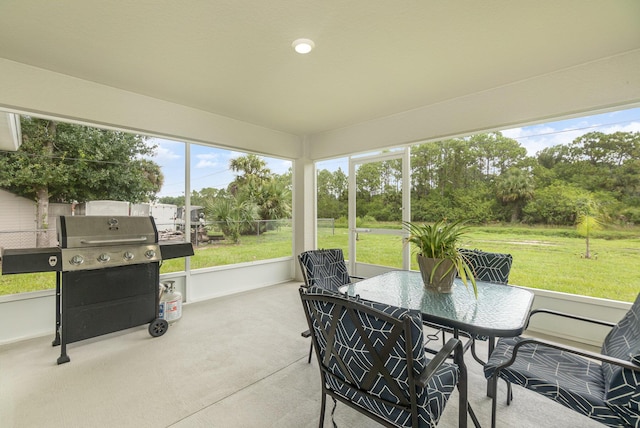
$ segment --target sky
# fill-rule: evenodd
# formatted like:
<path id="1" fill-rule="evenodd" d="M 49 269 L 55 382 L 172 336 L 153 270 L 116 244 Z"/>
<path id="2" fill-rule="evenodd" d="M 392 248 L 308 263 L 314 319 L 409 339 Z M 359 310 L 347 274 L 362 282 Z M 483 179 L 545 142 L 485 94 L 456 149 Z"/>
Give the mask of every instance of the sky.
<path id="1" fill-rule="evenodd" d="M 569 143 L 579 136 L 589 132 L 611 133 L 620 131 L 625 132 L 640 132 L 640 108 L 630 109 L 516 128 L 501 130 L 504 136 L 517 140 L 527 151 L 529 156 L 533 156 L 539 151 L 550 146 Z M 229 168 L 229 160 L 243 155 L 243 153 L 191 144 L 191 190 L 199 190 L 206 187 L 225 188 L 234 178 L 234 174 Z M 157 145 L 156 154 L 153 160 L 160 165 L 165 177 L 165 183 L 158 196 L 182 196 L 184 191 L 184 175 L 185 144 L 179 142 L 151 137 L 149 143 Z M 278 174 L 285 174 L 291 166 L 291 162 L 287 160 L 263 157 L 271 171 Z M 346 173 L 348 169 L 348 158 L 318 162 L 318 169 L 337 170 L 339 166 Z"/>
<path id="2" fill-rule="evenodd" d="M 576 138 L 590 132 L 601 132 L 607 134 L 618 132 L 640 132 L 640 108 L 636 108 L 565 120 L 518 128 L 503 130 L 502 134 L 507 137 L 515 139 L 526 148 L 529 156 L 533 156 L 539 151 L 547 147 L 563 144 L 568 144 Z"/>
<path id="3" fill-rule="evenodd" d="M 204 146 L 196 144 L 191 144 L 191 189 L 199 191 L 203 188 L 211 187 L 220 189 L 225 187 L 235 179 L 235 173 L 228 168 L 230 160 L 244 155 L 244 153 Z M 150 138 L 148 143 L 157 145 L 156 156 L 152 158 L 161 168 L 166 181 L 157 197 L 170 196 L 176 197 L 184 195 L 185 159 L 185 145 L 181 142 L 157 138 Z M 291 161 L 265 157 L 261 157 L 267 162 L 267 166 L 273 173 L 280 174 L 286 173 L 292 165 Z"/>

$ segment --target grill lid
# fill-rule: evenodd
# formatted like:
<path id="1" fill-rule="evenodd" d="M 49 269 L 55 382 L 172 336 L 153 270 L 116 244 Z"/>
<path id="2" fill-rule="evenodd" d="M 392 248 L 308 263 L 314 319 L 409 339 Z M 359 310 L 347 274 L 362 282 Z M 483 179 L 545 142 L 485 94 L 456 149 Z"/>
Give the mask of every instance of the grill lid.
<path id="1" fill-rule="evenodd" d="M 149 245 L 158 243 L 158 234 L 153 217 L 105 216 L 60 216 L 57 221 L 58 242 L 61 248 L 71 248 L 94 247 L 121 245 Z"/>

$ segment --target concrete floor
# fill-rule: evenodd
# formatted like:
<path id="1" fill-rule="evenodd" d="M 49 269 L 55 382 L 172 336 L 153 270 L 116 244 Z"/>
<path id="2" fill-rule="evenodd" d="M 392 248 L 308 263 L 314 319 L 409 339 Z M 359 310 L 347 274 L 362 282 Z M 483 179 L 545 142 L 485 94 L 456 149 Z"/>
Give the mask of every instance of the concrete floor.
<path id="1" fill-rule="evenodd" d="M 166 334 L 158 339 L 150 337 L 145 326 L 75 343 L 67 347 L 72 362 L 58 366 L 59 347 L 51 347 L 52 336 L 33 339 L 0 347 L 0 427 L 120 427 L 177 427 L 317 427 L 320 403 L 320 378 L 316 362 L 306 363 L 310 342 L 299 334 L 307 327 L 298 294 L 298 283 L 291 282 L 240 294 L 184 306 L 182 319 L 170 327 Z M 500 383 L 498 408 L 499 428 L 565 427 L 596 428 L 600 425 L 534 393 L 515 387 L 513 405 L 506 407 L 504 382 Z M 481 367 L 469 357 L 467 361 L 470 379 L 469 393 L 470 401 L 483 426 L 489 426 L 491 402 L 485 395 L 485 383 Z M 339 404 L 334 414 L 338 427 L 368 427 L 376 425 L 358 412 Z M 439 427 L 458 427 L 456 392 L 448 403 Z M 324 426 L 331 426 L 330 415 Z"/>

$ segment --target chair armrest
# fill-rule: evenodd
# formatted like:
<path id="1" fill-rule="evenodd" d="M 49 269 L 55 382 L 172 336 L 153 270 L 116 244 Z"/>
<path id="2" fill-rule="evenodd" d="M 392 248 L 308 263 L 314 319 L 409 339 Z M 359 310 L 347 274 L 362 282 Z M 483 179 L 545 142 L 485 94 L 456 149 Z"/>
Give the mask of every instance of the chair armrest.
<path id="1" fill-rule="evenodd" d="M 462 343 L 459 339 L 451 338 L 447 342 L 441 349 L 430 361 L 416 380 L 417 384 L 424 388 L 436 372 L 445 361 L 455 350 L 462 356 Z"/>
<path id="2" fill-rule="evenodd" d="M 563 345 L 553 342 L 547 340 L 530 338 L 525 338 L 516 344 L 513 349 L 511 359 L 500 365 L 496 366 L 496 372 L 513 364 L 521 347 L 527 344 L 539 344 L 539 345 L 560 350 L 587 358 L 616 365 L 630 370 L 640 372 L 640 366 L 633 364 L 632 362 L 589 351 L 569 346 Z"/>
<path id="3" fill-rule="evenodd" d="M 530 311 L 528 323 L 533 316 L 537 314 L 542 313 L 573 319 L 592 323 L 609 327 L 614 327 L 617 323 L 597 319 L 580 316 L 557 311 L 548 309 L 541 308 Z"/>

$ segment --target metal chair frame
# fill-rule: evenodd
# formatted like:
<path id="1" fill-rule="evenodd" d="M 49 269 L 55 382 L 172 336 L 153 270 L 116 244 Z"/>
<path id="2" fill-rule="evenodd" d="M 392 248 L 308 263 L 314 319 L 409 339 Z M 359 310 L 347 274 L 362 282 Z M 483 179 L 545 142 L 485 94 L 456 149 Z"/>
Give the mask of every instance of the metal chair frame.
<path id="1" fill-rule="evenodd" d="M 389 388 L 397 396 L 403 396 L 402 390 L 412 392 L 409 398 L 399 403 L 394 403 L 373 395 L 366 396 L 378 403 L 408 411 L 411 415 L 411 427 L 419 427 L 416 386 L 426 387 L 429 382 L 448 357 L 452 354 L 459 371 L 458 385 L 460 404 L 459 414 L 462 426 L 466 426 L 467 396 L 467 386 L 466 367 L 463 360 L 462 342 L 452 337 L 426 366 L 421 373 L 416 374 L 409 370 L 407 374 L 407 387 L 395 382 L 384 363 L 388 358 L 393 345 L 404 336 L 405 349 L 408 367 L 413 367 L 412 347 L 416 339 L 411 336 L 411 321 L 409 317 L 395 318 L 374 308 L 364 305 L 360 302 L 337 295 L 308 294 L 307 289 L 300 287 L 300 294 L 310 330 L 314 329 L 314 319 L 319 320 L 319 314 L 311 302 L 316 301 L 327 302 L 333 304 L 331 325 L 325 330 L 320 322 L 316 324 L 315 334 L 311 334 L 320 369 L 322 388 L 322 397 L 319 427 L 324 427 L 325 408 L 327 395 L 339 401 L 387 427 L 396 427 L 397 425 L 362 407 L 331 389 L 325 379 L 330 376 L 340 383 L 346 383 L 352 388 L 357 388 L 359 393 L 366 394 L 376 378 L 384 378 Z M 336 332 L 338 323 L 353 323 L 364 346 L 374 362 L 373 366 L 368 372 L 360 388 L 356 387 L 356 382 L 352 379 L 342 379 L 335 376 L 331 370 L 330 363 L 345 368 L 350 362 L 344 361 L 337 352 L 336 341 Z M 365 335 L 357 312 L 369 314 L 393 325 L 388 342 L 378 351 Z M 326 346 L 325 354 L 321 355 L 318 335 Z M 337 315 L 346 310 L 345 316 L 340 319 Z M 349 373 L 344 368 L 343 373 Z"/>
<path id="2" fill-rule="evenodd" d="M 298 260 L 306 287 L 314 285 L 322 286 L 322 284 L 315 281 L 316 275 L 308 269 L 303 259 L 304 259 L 305 255 L 320 255 L 324 253 L 335 256 L 333 262 L 339 263 L 343 263 L 344 267 L 340 267 L 347 273 L 349 281 L 338 285 L 340 286 L 349 284 L 354 279 L 360 280 L 365 278 L 358 276 L 349 275 L 347 269 L 345 260 L 341 249 L 320 249 L 318 250 L 312 250 L 306 251 L 298 255 Z M 313 350 L 313 342 L 311 342 L 308 358 L 308 363 L 312 362 L 311 361 Z M 307 338 L 311 336 L 310 330 L 306 330 L 301 333 L 301 336 Z M 331 291 L 337 291 L 338 284 L 336 284 L 336 289 L 332 289 Z"/>
<path id="3" fill-rule="evenodd" d="M 606 355 L 552 342 L 547 340 L 532 338 L 524 338 L 513 347 L 511 358 L 502 364 L 498 365 L 489 380 L 495 393 L 492 398 L 491 427 L 495 428 L 496 424 L 496 417 L 497 383 L 501 370 L 512 365 L 517 359 L 519 350 L 524 346 L 530 344 L 537 344 L 545 347 L 559 350 L 588 359 L 611 364 L 617 366 L 636 372 L 640 375 L 640 366 L 636 365 L 629 361 L 611 357 Z M 581 321 L 613 328 L 617 324 L 607 321 L 574 315 L 552 310 L 544 309 L 537 309 L 530 312 L 529 322 L 534 315 L 542 313 Z M 513 398 L 511 382 L 505 379 L 507 383 L 507 404 L 509 406 Z"/>

